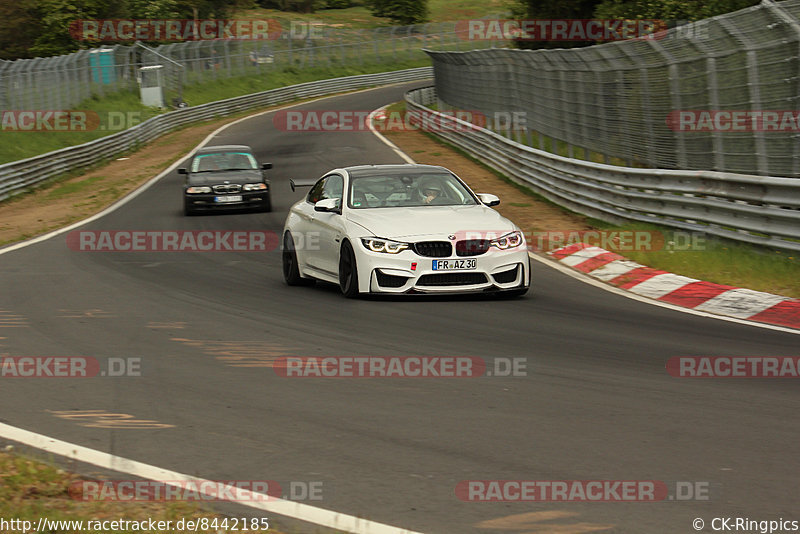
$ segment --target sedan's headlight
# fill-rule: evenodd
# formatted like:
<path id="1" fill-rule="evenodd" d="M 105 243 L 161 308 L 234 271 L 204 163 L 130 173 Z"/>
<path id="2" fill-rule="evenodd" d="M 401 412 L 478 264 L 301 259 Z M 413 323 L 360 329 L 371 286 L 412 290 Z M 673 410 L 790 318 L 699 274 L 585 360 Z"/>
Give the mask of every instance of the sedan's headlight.
<path id="1" fill-rule="evenodd" d="M 490 245 L 496 247 L 501 250 L 504 250 L 520 246 L 523 242 L 523 237 L 521 231 L 515 231 L 508 234 L 502 236 L 491 241 Z"/>
<path id="2" fill-rule="evenodd" d="M 375 252 L 379 252 L 391 254 L 396 254 L 408 248 L 409 244 L 390 240 L 378 238 L 362 238 L 361 240 L 363 245 L 369 250 Z"/>
<path id="3" fill-rule="evenodd" d="M 264 183 L 250 183 L 252 184 L 247 184 L 243 185 L 243 190 L 245 191 L 249 191 L 266 190 L 268 186 Z"/>
<path id="4" fill-rule="evenodd" d="M 212 191 L 211 187 L 205 186 L 193 186 L 186 189 L 186 193 L 192 194 L 211 193 Z"/>

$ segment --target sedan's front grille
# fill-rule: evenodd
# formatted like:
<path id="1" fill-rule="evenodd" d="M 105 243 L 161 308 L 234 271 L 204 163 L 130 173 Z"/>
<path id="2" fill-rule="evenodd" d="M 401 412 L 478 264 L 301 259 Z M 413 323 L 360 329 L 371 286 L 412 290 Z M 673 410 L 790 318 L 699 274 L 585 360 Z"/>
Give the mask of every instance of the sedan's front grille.
<path id="1" fill-rule="evenodd" d="M 420 256 L 429 257 L 450 257 L 452 254 L 452 244 L 446 241 L 429 241 L 425 242 L 418 242 L 413 244 L 414 251 Z"/>
<path id="2" fill-rule="evenodd" d="M 459 256 L 475 256 L 483 254 L 488 251 L 491 241 L 486 239 L 477 239 L 473 240 L 461 240 L 456 243 L 456 254 Z"/>
<path id="3" fill-rule="evenodd" d="M 212 188 L 215 193 L 237 193 L 241 191 L 241 184 L 222 184 L 220 185 L 216 185 Z"/>
<path id="4" fill-rule="evenodd" d="M 417 283 L 418 286 L 448 286 L 471 285 L 486 283 L 486 277 L 483 273 L 465 272 L 463 273 L 459 272 L 457 273 L 425 274 L 420 277 Z"/>

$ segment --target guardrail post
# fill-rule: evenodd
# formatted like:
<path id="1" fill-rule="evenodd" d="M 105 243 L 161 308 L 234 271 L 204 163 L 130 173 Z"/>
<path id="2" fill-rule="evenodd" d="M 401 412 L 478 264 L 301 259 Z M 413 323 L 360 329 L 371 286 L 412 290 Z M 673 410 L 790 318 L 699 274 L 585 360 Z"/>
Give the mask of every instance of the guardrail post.
<path id="1" fill-rule="evenodd" d="M 747 85 L 751 110 L 762 110 L 758 62 L 758 58 L 749 38 L 728 20 L 720 17 L 719 22 L 733 37 L 743 45 L 746 56 L 746 68 L 748 81 Z M 769 175 L 767 152 L 764 135 L 764 132 L 755 129 L 752 133 L 755 146 L 756 166 L 757 172 L 762 175 Z"/>
<path id="2" fill-rule="evenodd" d="M 717 74 L 717 64 L 715 55 L 713 50 L 700 39 L 692 39 L 691 42 L 696 48 L 700 49 L 705 57 L 706 67 L 706 75 L 708 80 L 707 89 L 709 109 L 714 110 L 720 109 L 719 90 L 719 86 Z M 725 171 L 725 150 L 723 138 L 724 132 L 714 129 L 711 133 L 713 152 L 713 169 L 721 171 Z"/>
<path id="3" fill-rule="evenodd" d="M 566 74 L 563 69 L 558 69 L 559 92 L 561 96 L 559 102 L 563 111 L 563 120 L 565 135 L 565 141 L 567 145 L 567 154 L 569 158 L 574 158 L 572 127 L 570 117 L 575 115 L 570 113 L 569 107 L 566 96 L 568 93 L 568 85 L 566 81 Z M 558 154 L 557 145 L 554 149 L 554 153 Z"/>
<path id="4" fill-rule="evenodd" d="M 800 21 L 791 13 L 782 6 L 771 0 L 762 0 L 762 4 L 770 10 L 784 23 L 790 26 L 796 35 L 796 39 L 800 46 Z M 792 168 L 791 175 L 795 177 L 800 177 L 800 133 L 796 133 L 791 137 L 795 140 L 792 144 L 793 148 Z M 788 72 L 785 82 L 795 83 L 800 73 L 796 72 Z M 800 48 L 797 55 L 800 56 Z"/>
<path id="5" fill-rule="evenodd" d="M 657 52 L 664 58 L 668 68 L 670 87 L 670 96 L 673 110 L 682 110 L 680 87 L 679 82 L 679 72 L 676 59 L 657 40 L 646 40 L 653 48 Z M 677 155 L 677 164 L 678 168 L 684 169 L 688 168 L 686 144 L 685 136 L 680 132 L 674 132 Z"/>
<path id="6" fill-rule="evenodd" d="M 646 161 L 650 166 L 656 166 L 657 158 L 655 152 L 655 144 L 656 134 L 653 125 L 653 111 L 652 102 L 650 96 L 650 84 L 647 69 L 640 55 L 633 52 L 629 47 L 623 46 L 619 47 L 637 67 L 639 75 L 639 81 L 638 86 L 641 96 L 641 102 L 642 118 L 647 134 L 647 141 L 643 144 L 647 154 Z"/>
<path id="7" fill-rule="evenodd" d="M 10 109 L 8 94 L 8 86 L 9 80 L 7 73 L 11 63 L 10 61 L 0 60 L 0 109 Z"/>

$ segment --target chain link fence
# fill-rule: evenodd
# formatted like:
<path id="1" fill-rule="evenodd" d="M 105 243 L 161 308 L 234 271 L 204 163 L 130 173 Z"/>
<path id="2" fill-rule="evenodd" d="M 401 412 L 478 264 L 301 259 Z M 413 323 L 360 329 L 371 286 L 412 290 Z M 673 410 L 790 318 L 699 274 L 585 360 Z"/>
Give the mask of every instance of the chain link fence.
<path id="1" fill-rule="evenodd" d="M 422 48 L 445 50 L 466 50 L 484 47 L 485 43 L 467 41 L 457 30 L 455 21 L 410 26 L 367 29 L 353 29 L 324 26 L 316 28 L 312 38 L 297 38 L 287 31 L 282 32 L 278 38 L 270 40 L 198 40 L 151 47 L 140 45 L 116 45 L 81 51 L 63 56 L 0 62 L 0 110 L 56 110 L 72 108 L 92 97 L 99 97 L 112 92 L 137 89 L 141 80 L 140 67 L 160 65 L 164 67 L 164 94 L 167 105 L 175 107 L 182 101 L 182 88 L 187 85 L 212 82 L 219 79 L 266 74 L 272 70 L 290 67 L 301 69 L 318 66 L 330 67 L 375 64 L 391 65 L 400 61 L 427 59 Z"/>
<path id="2" fill-rule="evenodd" d="M 524 126 L 507 134 L 531 146 L 551 150 L 560 146 L 569 157 L 619 163 L 632 167 L 712 170 L 770 176 L 800 177 L 800 129 L 790 121 L 778 131 L 763 131 L 767 122 L 756 128 L 732 128 L 730 122 L 717 124 L 718 111 L 747 112 L 746 124 L 753 123 L 760 110 L 793 112 L 797 123 L 800 83 L 800 0 L 763 1 L 760 5 L 670 30 L 663 38 L 620 41 L 578 49 L 542 50 L 495 49 L 466 52 L 427 51 L 433 60 L 439 107 L 478 111 L 490 117 L 515 113 L 524 118 Z M 681 121 L 681 116 L 700 120 L 708 110 L 712 128 L 700 128 L 704 122 Z M 780 121 L 790 116 L 782 112 Z M 679 115 L 688 110 L 692 115 Z"/>

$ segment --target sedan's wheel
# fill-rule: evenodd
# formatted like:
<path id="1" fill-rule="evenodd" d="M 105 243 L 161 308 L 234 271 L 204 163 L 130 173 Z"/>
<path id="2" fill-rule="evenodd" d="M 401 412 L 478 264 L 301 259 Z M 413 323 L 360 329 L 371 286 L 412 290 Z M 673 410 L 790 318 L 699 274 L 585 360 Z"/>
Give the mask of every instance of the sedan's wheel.
<path id="1" fill-rule="evenodd" d="M 262 203 L 261 207 L 261 211 L 264 212 L 270 212 L 272 211 L 271 198 L 270 196 L 267 196 L 266 200 Z"/>
<path id="2" fill-rule="evenodd" d="M 314 281 L 305 279 L 300 276 L 296 253 L 291 235 L 287 232 L 285 235 L 282 254 L 282 265 L 284 278 L 288 286 L 310 285 Z"/>
<path id="3" fill-rule="evenodd" d="M 342 246 L 341 251 L 339 265 L 339 281 L 341 290 L 344 296 L 348 298 L 354 298 L 359 295 L 358 286 L 358 275 L 356 261 L 354 252 L 349 242 L 345 241 Z"/>

